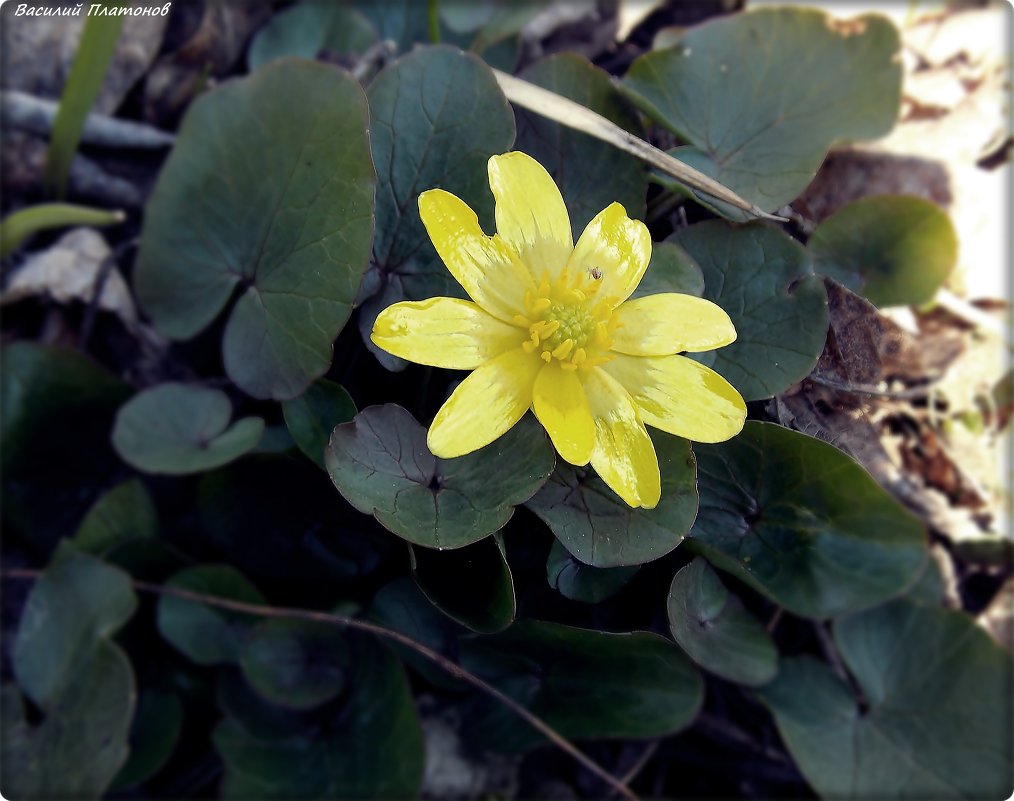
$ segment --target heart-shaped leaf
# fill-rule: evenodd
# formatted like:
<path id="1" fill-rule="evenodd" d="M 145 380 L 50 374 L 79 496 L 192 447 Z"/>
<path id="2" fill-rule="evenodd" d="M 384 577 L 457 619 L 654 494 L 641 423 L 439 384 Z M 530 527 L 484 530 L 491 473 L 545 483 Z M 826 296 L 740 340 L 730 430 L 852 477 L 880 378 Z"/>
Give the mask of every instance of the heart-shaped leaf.
<path id="1" fill-rule="evenodd" d="M 143 483 L 135 478 L 118 485 L 100 497 L 90 509 L 78 528 L 73 540 L 78 549 L 96 555 L 101 554 L 122 543 L 132 540 L 155 537 L 157 530 L 157 515 L 152 499 Z"/>
<path id="2" fill-rule="evenodd" d="M 694 456 L 687 441 L 653 429 L 648 429 L 659 461 L 662 485 L 661 502 L 653 509 L 633 509 L 617 496 L 592 470 L 561 463 L 545 485 L 526 505 L 546 523 L 568 552 L 587 565 L 602 568 L 636 565 L 652 561 L 672 551 L 682 540 L 692 525 L 697 509 L 697 494 Z"/>
<path id="3" fill-rule="evenodd" d="M 377 40 L 377 33 L 367 19 L 354 9 L 325 0 L 305 0 L 272 16 L 269 22 L 255 36 L 248 51 L 247 62 L 251 72 L 273 60 L 288 56 L 295 56 L 313 60 L 323 53 L 333 56 L 361 54 Z"/>
<path id="4" fill-rule="evenodd" d="M 230 81 L 198 98 L 190 107 L 148 203 L 134 279 L 139 302 L 159 330 L 173 339 L 187 340 L 208 326 L 222 311 L 238 288 L 242 290 L 224 330 L 223 355 L 227 375 L 253 397 L 284 400 L 298 395 L 330 366 L 332 343 L 350 314 L 369 257 L 375 177 L 367 136 L 367 107 L 362 91 L 352 78 L 329 66 L 293 59 L 272 63 L 248 77 Z"/>
<path id="5" fill-rule="evenodd" d="M 426 446 L 426 430 L 403 408 L 390 404 L 366 409 L 351 422 L 335 427 L 324 459 L 335 486 L 347 500 L 361 512 L 374 515 L 383 526 L 409 542 L 431 548 L 459 548 L 477 541 L 502 528 L 513 514 L 514 506 L 531 498 L 552 471 L 555 455 L 543 430 L 528 416 L 502 437 L 475 453 L 452 459 L 437 459 Z M 497 481 L 488 480 L 495 471 Z"/>
<path id="6" fill-rule="evenodd" d="M 524 151 L 542 164 L 554 178 L 566 202 L 576 236 L 596 214 L 613 202 L 621 202 L 629 216 L 640 219 L 644 218 L 647 177 L 644 165 L 640 160 L 602 141 L 531 112 L 519 108 L 516 113 L 518 131 L 516 149 Z M 518 77 L 575 101 L 596 112 L 637 136 L 644 136 L 639 120 L 616 89 L 608 74 L 575 53 L 555 55 L 535 63 L 525 69 Z"/>
<path id="7" fill-rule="evenodd" d="M 226 798 L 374 799 L 418 797 L 423 769 L 423 740 L 420 724 L 401 663 L 385 648 L 368 637 L 349 635 L 350 659 L 349 694 L 340 714 L 331 714 L 309 731 L 267 739 L 249 732 L 235 718 L 227 718 L 214 730 L 213 741 L 226 766 L 221 795 Z"/>
<path id="8" fill-rule="evenodd" d="M 486 166 L 489 157 L 508 150 L 514 139 L 514 117 L 490 69 L 477 57 L 446 46 L 420 48 L 385 68 L 368 87 L 371 121 L 371 147 L 378 175 L 376 221 L 372 266 L 363 295 L 373 297 L 362 305 L 359 322 L 364 341 L 388 369 L 403 369 L 405 362 L 376 349 L 368 339 L 377 315 L 388 305 L 406 299 L 423 299 L 434 296 L 462 295 L 461 288 L 442 264 L 429 240 L 418 212 L 418 195 L 427 189 L 440 188 L 455 194 L 475 210 L 482 225 L 491 232 L 493 201 L 488 187 Z"/>
<path id="9" fill-rule="evenodd" d="M 822 352 L 828 325 L 827 295 L 822 281 L 816 276 L 802 246 L 779 230 L 760 224 L 737 227 L 718 220 L 694 224 L 674 237 L 675 242 L 685 248 L 701 267 L 705 280 L 704 297 L 718 304 L 731 316 L 737 332 L 737 340 L 731 345 L 695 356 L 699 361 L 713 367 L 736 387 L 747 401 L 766 398 L 780 393 L 809 374 Z"/>
<path id="10" fill-rule="evenodd" d="M 813 618 L 828 618 L 871 607 L 903 592 L 918 576 L 927 558 L 926 535 L 922 523 L 895 500 L 853 459 L 827 443 L 770 423 L 748 422 L 740 435 L 718 445 L 696 445 L 701 503 L 688 545 L 705 556 L 712 564 L 735 575 L 796 615 Z"/>
<path id="11" fill-rule="evenodd" d="M 633 98 L 650 116 L 690 143 L 674 154 L 764 210 L 773 211 L 797 197 L 816 173 L 833 141 L 876 138 L 889 132 L 898 116 L 902 75 L 899 34 L 887 18 L 869 14 L 842 22 L 821 11 L 801 8 L 776 8 L 726 16 L 687 30 L 676 46 L 645 54 L 635 61 L 623 82 Z"/>
<path id="12" fill-rule="evenodd" d="M 701 297 L 705 290 L 705 282 L 701 268 L 685 249 L 671 242 L 653 243 L 649 265 L 641 281 L 631 296 L 633 298 L 662 293 L 674 293 L 685 294 Z"/>
<path id="13" fill-rule="evenodd" d="M 193 661 L 203 665 L 226 664 L 237 661 L 243 642 L 254 624 L 253 618 L 195 601 L 167 594 L 159 598 L 157 620 L 158 628 L 163 637 Z M 236 569 L 228 565 L 199 565 L 179 572 L 166 582 L 166 586 L 211 596 L 263 605 L 265 600 L 258 590 Z"/>
<path id="14" fill-rule="evenodd" d="M 963 613 L 898 600 L 883 607 L 838 620 L 834 626 L 834 641 L 861 697 L 825 664 L 807 657 L 784 660 L 778 678 L 759 694 L 772 710 L 782 738 L 815 792 L 826 798 L 858 799 L 969 798 L 1003 798 L 1014 784 L 1014 766 L 1008 698 L 1012 668 L 1011 656 Z"/>
<path id="15" fill-rule="evenodd" d="M 810 237 L 807 246 L 819 274 L 832 278 L 866 297 L 877 306 L 928 304 L 953 268 L 957 260 L 958 243 L 956 234 L 947 215 L 932 202 L 913 196 L 876 196 L 861 199 L 845 206 L 820 224 Z"/>
<path id="16" fill-rule="evenodd" d="M 156 774 L 166 765 L 176 746 L 183 726 L 183 706 L 177 693 L 150 689 L 145 689 L 140 692 L 130 735 L 130 751 L 128 760 L 117 774 L 111 789 L 115 791 L 135 786 Z"/>
<path id="17" fill-rule="evenodd" d="M 728 680 L 753 686 L 766 685 L 777 673 L 777 649 L 769 634 L 753 615 L 745 609 L 739 599 L 727 589 L 705 559 L 698 557 L 676 574 L 671 586 L 667 606 L 670 629 L 676 641 L 699 666 Z"/>
<path id="18" fill-rule="evenodd" d="M 123 406 L 117 416 L 112 435 L 112 442 L 118 454 L 132 466 L 149 473 L 177 475 L 205 471 L 228 463 L 255 447 L 263 434 L 264 424 L 262 419 L 255 417 L 244 418 L 229 426 L 232 407 L 227 395 L 221 390 L 169 383 L 141 392 Z"/>
<path id="19" fill-rule="evenodd" d="M 499 535 L 494 535 L 464 548 L 443 552 L 410 546 L 413 574 L 421 590 L 434 605 L 457 622 L 474 631 L 485 634 L 498 633 L 512 624 L 517 610 L 513 580 Z"/>
<path id="20" fill-rule="evenodd" d="M 696 715 L 703 698 L 703 682 L 694 667 L 672 643 L 656 635 L 643 632 L 613 634 L 535 621 L 520 621 L 502 634 L 463 641 L 462 660 L 466 667 L 486 677 L 568 738 L 649 738 L 672 734 L 689 724 Z M 483 698 L 468 721 L 469 731 L 481 744 L 501 750 L 517 751 L 541 743 L 541 736 L 500 705 Z"/>
<path id="21" fill-rule="evenodd" d="M 2 768 L 5 794 L 23 798 L 98 798 L 103 794 L 128 756 L 127 741 L 136 693 L 132 668 L 122 650 L 109 639 L 133 614 L 138 604 L 127 575 L 64 542 L 31 590 L 19 624 L 12 655 L 12 667 L 19 685 L 41 714 L 42 721 L 26 719 L 21 696 L 13 686 L 4 689 Z M 76 736 L 83 732 L 96 732 L 102 736 L 88 737 Z"/>
<path id="22" fill-rule="evenodd" d="M 348 392 L 340 385 L 322 378 L 313 384 L 300 396 L 283 403 L 282 407 L 286 426 L 300 450 L 324 469 L 324 452 L 334 427 L 352 419 L 356 413 L 356 407 Z"/>
<path id="23" fill-rule="evenodd" d="M 271 703 L 294 709 L 311 709 L 337 697 L 344 688 L 349 665 L 349 656 L 344 637 L 334 626 L 310 621 L 275 618 L 262 621 L 250 633 L 240 652 L 239 663 L 247 680 L 253 688 Z"/>
<path id="24" fill-rule="evenodd" d="M 627 584 L 639 570 L 639 566 L 620 567 L 603 569 L 589 566 L 574 558 L 557 539 L 553 544 L 546 565 L 548 583 L 564 596 L 572 600 L 588 603 L 599 603 L 609 598 Z"/>

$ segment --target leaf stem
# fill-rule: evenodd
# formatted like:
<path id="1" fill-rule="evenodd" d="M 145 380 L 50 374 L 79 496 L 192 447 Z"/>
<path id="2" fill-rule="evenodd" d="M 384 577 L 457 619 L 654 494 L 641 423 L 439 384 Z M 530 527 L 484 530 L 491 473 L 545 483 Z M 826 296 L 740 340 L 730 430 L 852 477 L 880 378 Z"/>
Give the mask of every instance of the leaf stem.
<path id="1" fill-rule="evenodd" d="M 166 595 L 253 616 L 300 619 L 363 631 L 407 647 L 432 662 L 452 676 L 470 684 L 507 707 L 589 771 L 607 783 L 613 791 L 632 801 L 637 801 L 637 796 L 622 780 L 618 779 L 584 753 L 547 723 L 502 691 L 426 645 L 400 632 L 369 621 L 325 612 L 289 607 L 274 607 L 212 596 L 184 589 L 132 579 L 132 585 L 136 590 L 157 595 Z M 42 576 L 41 570 L 13 568 L 0 571 L 0 577 L 5 578 L 35 580 Z"/>
<path id="2" fill-rule="evenodd" d="M 439 44 L 441 40 L 439 19 L 438 0 L 427 0 L 427 14 L 428 32 L 431 43 L 435 44 Z"/>

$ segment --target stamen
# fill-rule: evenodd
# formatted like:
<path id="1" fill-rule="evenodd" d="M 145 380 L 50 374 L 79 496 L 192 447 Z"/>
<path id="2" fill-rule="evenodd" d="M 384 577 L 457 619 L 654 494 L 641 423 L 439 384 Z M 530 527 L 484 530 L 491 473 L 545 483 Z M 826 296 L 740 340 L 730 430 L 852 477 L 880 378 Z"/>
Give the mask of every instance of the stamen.
<path id="1" fill-rule="evenodd" d="M 552 356 L 558 359 L 563 360 L 567 358 L 573 348 L 575 343 L 573 339 L 567 339 L 552 351 Z"/>
<path id="2" fill-rule="evenodd" d="M 513 322 L 520 326 L 527 328 L 530 327 L 531 323 L 528 318 L 522 315 L 518 314 L 513 317 Z"/>
<path id="3" fill-rule="evenodd" d="M 527 353 L 533 353 L 537 344 L 530 340 L 527 340 L 522 343 L 523 350 Z"/>
<path id="4" fill-rule="evenodd" d="M 571 361 L 575 368 L 581 365 L 585 362 L 587 358 L 587 354 L 584 348 L 578 348 L 574 353 Z"/>
<path id="5" fill-rule="evenodd" d="M 535 300 L 530 309 L 533 314 L 538 314 L 551 307 L 551 301 L 546 297 L 541 297 Z"/>
<path id="6" fill-rule="evenodd" d="M 578 369 L 578 365 L 571 362 L 562 362 L 560 365 L 561 369 L 568 372 L 576 371 Z"/>
<path id="7" fill-rule="evenodd" d="M 549 364 L 552 360 L 552 356 L 551 353 L 547 351 L 543 351 L 540 355 L 543 361 Z"/>

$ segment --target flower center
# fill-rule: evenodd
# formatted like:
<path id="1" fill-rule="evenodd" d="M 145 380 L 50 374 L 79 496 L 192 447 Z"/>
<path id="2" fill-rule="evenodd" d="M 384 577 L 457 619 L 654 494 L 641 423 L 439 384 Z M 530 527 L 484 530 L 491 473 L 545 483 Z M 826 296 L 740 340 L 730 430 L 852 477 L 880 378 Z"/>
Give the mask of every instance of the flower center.
<path id="1" fill-rule="evenodd" d="M 521 345 L 527 352 L 536 353 L 547 363 L 558 361 L 562 369 L 571 371 L 601 364 L 613 358 L 608 352 L 612 344 L 610 337 L 612 305 L 605 300 L 596 298 L 602 274 L 594 272 L 572 276 L 565 270 L 555 282 L 550 282 L 548 272 L 544 273 L 536 293 L 527 292 L 525 299 L 526 314 L 514 317 L 516 323 L 527 328 L 529 336 Z"/>

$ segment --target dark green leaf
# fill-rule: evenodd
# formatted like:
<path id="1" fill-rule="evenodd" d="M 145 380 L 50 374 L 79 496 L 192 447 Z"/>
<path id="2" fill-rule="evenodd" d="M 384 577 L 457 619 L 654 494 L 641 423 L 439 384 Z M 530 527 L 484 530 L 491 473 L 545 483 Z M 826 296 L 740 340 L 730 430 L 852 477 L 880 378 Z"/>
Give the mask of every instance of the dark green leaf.
<path id="1" fill-rule="evenodd" d="M 534 621 L 520 621 L 502 634 L 463 641 L 462 658 L 464 666 L 486 677 L 568 738 L 656 738 L 681 730 L 694 719 L 703 699 L 703 684 L 697 671 L 672 643 L 656 635 L 643 632 L 614 634 Z M 481 744 L 503 750 L 520 750 L 540 743 L 543 737 L 501 705 L 488 699 L 480 699 L 476 715 L 468 720 L 469 730 Z"/>
<path id="2" fill-rule="evenodd" d="M 572 556 L 558 540 L 553 543 L 547 562 L 547 577 L 550 585 L 567 598 L 586 603 L 598 603 L 612 596 L 628 583 L 639 570 L 639 566 L 621 567 L 604 569 L 592 567 L 584 564 Z"/>
<path id="3" fill-rule="evenodd" d="M 365 17 L 354 9 L 326 0 L 305 0 L 273 16 L 255 36 L 248 52 L 247 61 L 250 72 L 257 69 L 270 61 L 287 56 L 297 56 L 313 60 L 323 53 L 342 56 L 362 53 L 377 40 L 377 33 Z"/>
<path id="4" fill-rule="evenodd" d="M 380 38 L 394 41 L 400 51 L 408 51 L 421 42 L 429 42 L 429 33 L 427 9 L 428 4 L 417 0 L 385 0 L 381 3 L 374 0 L 354 0 L 351 4 L 354 8 L 365 16 L 378 32 Z"/>
<path id="5" fill-rule="evenodd" d="M 544 487 L 526 505 L 542 519 L 571 554 L 586 565 L 602 568 L 637 565 L 654 560 L 672 551 L 682 540 L 692 525 L 697 508 L 696 475 L 694 457 L 687 441 L 649 428 L 658 460 L 662 479 L 661 501 L 654 509 L 633 509 L 621 499 L 589 468 L 577 468 L 561 462 Z"/>
<path id="6" fill-rule="evenodd" d="M 696 445 L 701 505 L 688 544 L 714 565 L 735 575 L 793 613 L 810 618 L 832 617 L 873 606 L 903 592 L 917 577 L 927 559 L 926 534 L 921 522 L 897 502 L 853 459 L 827 443 L 773 424 L 749 421 L 740 436 L 718 445 Z"/>
<path id="7" fill-rule="evenodd" d="M 120 456 L 134 467 L 149 473 L 177 475 L 204 471 L 227 464 L 255 447 L 263 434 L 264 421 L 256 417 L 242 418 L 229 427 L 232 409 L 228 396 L 220 390 L 173 383 L 167 383 L 141 392 L 123 406 L 117 416 L 112 436 L 113 445 Z"/>
<path id="8" fill-rule="evenodd" d="M 877 306 L 928 304 L 950 273 L 957 259 L 958 240 L 948 216 L 935 204 L 918 197 L 904 196 L 876 196 L 861 199 L 844 207 L 820 224 L 809 239 L 808 249 L 814 260 L 814 268 L 819 274 L 832 278 L 866 297 Z"/>
<path id="9" fill-rule="evenodd" d="M 352 421 L 335 428 L 325 456 L 328 473 L 343 496 L 362 513 L 373 514 L 382 525 L 409 542 L 432 548 L 459 548 L 477 541 L 500 529 L 512 517 L 514 506 L 529 499 L 544 482 L 553 468 L 554 455 L 544 431 L 528 416 L 502 437 L 477 452 L 453 459 L 437 459 L 426 447 L 426 432 L 405 409 L 391 404 L 367 408 Z M 497 473 L 497 481 L 489 481 L 492 470 Z"/>
<path id="10" fill-rule="evenodd" d="M 514 138 L 514 117 L 490 69 L 477 57 L 446 46 L 421 48 L 391 64 L 380 73 L 368 89 L 371 118 L 371 147 L 378 175 L 376 233 L 373 246 L 372 298 L 360 310 L 360 329 L 367 344 L 389 369 L 402 369 L 406 363 L 375 350 L 368 338 L 380 310 L 401 299 L 423 299 L 434 296 L 461 295 L 462 291 L 437 256 L 424 229 L 417 207 L 419 193 L 437 187 L 457 195 L 474 209 L 488 232 L 493 219 L 486 167 L 489 157 L 509 150 Z M 378 5 L 387 11 L 390 2 Z"/>
<path id="11" fill-rule="evenodd" d="M 516 602 L 513 580 L 499 536 L 495 535 L 463 548 L 447 552 L 410 546 L 413 574 L 421 590 L 432 603 L 450 617 L 473 631 L 486 634 L 498 633 L 512 624 L 516 611 Z"/>
<path id="12" fill-rule="evenodd" d="M 668 598 L 668 615 L 671 632 L 678 643 L 699 666 L 730 681 L 756 686 L 769 682 L 777 672 L 778 653 L 770 635 L 734 594 L 730 593 L 704 559 L 699 557 L 678 572 L 674 578 Z"/>
<path id="13" fill-rule="evenodd" d="M 302 452 L 324 469 L 324 452 L 335 425 L 350 421 L 356 414 L 355 404 L 345 389 L 337 383 L 322 379 L 310 386 L 301 396 L 285 402 L 282 406 L 285 421 L 289 431 Z"/>
<path id="14" fill-rule="evenodd" d="M 112 787 L 113 791 L 135 786 L 159 772 L 166 764 L 174 751 L 182 728 L 183 718 L 183 708 L 178 695 L 172 692 L 144 689 L 140 694 L 130 734 L 130 751 L 129 758 L 117 775 Z"/>
<path id="15" fill-rule="evenodd" d="M 128 575 L 64 542 L 57 551 L 51 564 L 33 586 L 19 624 L 12 655 L 14 673 L 22 690 L 39 706 L 45 709 L 55 702 L 65 685 L 71 682 L 91 656 L 99 641 L 112 635 L 134 614 L 137 603 Z"/>
<path id="16" fill-rule="evenodd" d="M 151 498 L 143 483 L 135 478 L 118 485 L 99 498 L 90 509 L 75 534 L 74 543 L 81 551 L 99 555 L 126 541 L 153 537 L 157 534 L 157 514 Z"/>
<path id="17" fill-rule="evenodd" d="M 695 260 L 680 246 L 671 242 L 653 243 L 651 258 L 649 265 L 641 281 L 631 296 L 633 298 L 662 293 L 678 293 L 702 297 L 705 291 L 705 282 L 703 272 Z"/>
<path id="18" fill-rule="evenodd" d="M 807 186 L 835 140 L 879 138 L 891 129 L 898 114 L 902 74 L 899 35 L 889 19 L 871 14 L 841 23 L 820 10 L 780 7 L 730 15 L 687 30 L 677 46 L 649 53 L 635 61 L 624 82 L 632 97 L 650 116 L 690 143 L 675 155 L 769 212 L 793 200 Z"/>
<path id="19" fill-rule="evenodd" d="M 541 163 L 555 179 L 567 204 L 575 239 L 595 215 L 613 202 L 621 202 L 630 217 L 644 219 L 647 178 L 643 162 L 609 144 L 519 107 L 516 112 L 518 130 L 516 148 L 527 153 Z M 598 113 L 637 136 L 644 136 L 639 120 L 617 91 L 608 74 L 578 55 L 567 53 L 552 56 L 527 67 L 519 77 L 577 102 Z"/>
<path id="20" fill-rule="evenodd" d="M 13 670 L 20 686 L 41 713 L 41 722 L 31 723 L 25 716 L 21 696 L 12 686 L 4 689 L 2 768 L 5 794 L 19 798 L 100 798 L 127 758 L 127 738 L 134 706 L 135 690 L 132 668 L 122 651 L 108 640 L 136 610 L 136 600 L 127 575 L 64 542 L 31 591 L 20 621 L 12 655 Z"/>
<path id="21" fill-rule="evenodd" d="M 825 797 L 849 799 L 1004 798 L 1014 784 L 1009 706 L 1011 656 L 963 613 L 900 601 L 835 622 L 834 640 L 863 697 L 859 698 L 828 666 L 807 657 L 784 661 L 777 680 L 761 692 L 761 698 L 771 707 L 782 738 L 815 791 Z"/>
<path id="22" fill-rule="evenodd" d="M 343 637 L 335 626 L 303 620 L 269 619 L 258 624 L 251 632 L 240 653 L 239 663 L 247 680 L 254 689 L 272 703 L 299 710 L 313 708 L 337 697 L 344 687 L 349 664 L 348 650 Z"/>
<path id="23" fill-rule="evenodd" d="M 253 618 L 194 601 L 166 594 L 159 598 L 157 621 L 160 634 L 195 663 L 207 665 L 232 663 L 237 660 L 244 640 L 254 623 Z M 165 585 L 205 595 L 257 604 L 266 603 L 262 595 L 239 571 L 228 565 L 200 565 L 178 572 Z"/>
<path id="24" fill-rule="evenodd" d="M 230 81 L 195 100 L 182 123 L 178 138 L 147 205 L 135 276 L 139 302 L 161 332 L 175 339 L 189 339 L 212 323 L 238 289 L 242 289 L 224 333 L 223 354 L 226 372 L 245 392 L 260 398 L 288 399 L 296 396 L 330 367 L 333 341 L 349 315 L 369 257 L 375 177 L 367 140 L 367 107 L 361 90 L 355 80 L 329 66 L 293 59 L 270 64 L 248 77 Z"/>
<path id="25" fill-rule="evenodd" d="M 221 791 L 224 798 L 262 799 L 415 798 L 419 794 L 423 765 L 423 737 L 404 672 L 396 657 L 369 637 L 351 635 L 353 673 L 350 677 L 350 693 L 341 715 L 332 715 L 313 732 L 265 741 L 250 734 L 231 717 L 216 727 L 213 740 L 227 767 Z"/>
<path id="26" fill-rule="evenodd" d="M 737 340 L 731 345 L 694 357 L 714 368 L 737 388 L 746 400 L 766 398 L 780 393 L 809 374 L 822 352 L 828 325 L 827 297 L 822 281 L 815 276 L 803 247 L 777 229 L 760 224 L 737 227 L 718 220 L 696 224 L 679 233 L 673 240 L 686 249 L 702 268 L 706 285 L 704 297 L 718 304 L 730 315 L 737 331 Z"/>
<path id="27" fill-rule="evenodd" d="M 273 704 L 251 687 L 243 674 L 237 669 L 224 668 L 218 671 L 215 696 L 219 707 L 226 717 L 237 724 L 248 735 L 258 740 L 270 741 L 303 735 L 313 729 L 319 716 L 316 710 L 298 710 Z"/>

